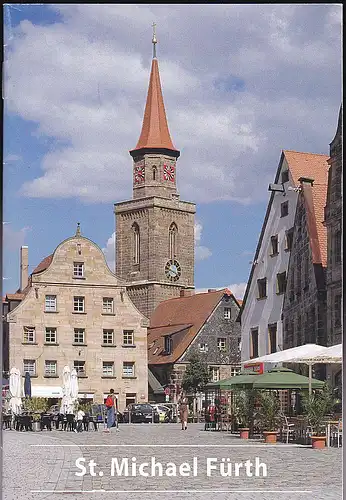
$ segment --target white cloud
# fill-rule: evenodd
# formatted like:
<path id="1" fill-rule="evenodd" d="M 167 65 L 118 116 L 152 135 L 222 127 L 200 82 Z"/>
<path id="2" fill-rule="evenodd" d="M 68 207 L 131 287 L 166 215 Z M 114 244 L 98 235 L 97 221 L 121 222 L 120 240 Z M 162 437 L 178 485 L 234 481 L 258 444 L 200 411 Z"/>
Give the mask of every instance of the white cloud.
<path id="1" fill-rule="evenodd" d="M 3 237 L 4 247 L 8 250 L 19 250 L 21 246 L 25 245 L 25 240 L 28 232 L 31 231 L 31 227 L 24 227 L 19 230 L 12 229 L 10 223 L 5 223 L 4 221 L 3 226 Z"/>
<path id="2" fill-rule="evenodd" d="M 5 157 L 4 162 L 4 163 L 15 162 L 20 160 L 23 158 L 19 155 L 13 154 L 9 154 Z"/>
<path id="3" fill-rule="evenodd" d="M 212 254 L 211 250 L 208 248 L 204 246 L 200 245 L 200 243 L 202 235 L 203 226 L 202 226 L 201 222 L 200 222 L 196 220 L 194 227 L 195 250 L 195 262 L 199 261 L 204 260 L 211 256 Z"/>
<path id="4" fill-rule="evenodd" d="M 128 150 L 134 147 L 139 137 L 150 70 L 150 25 L 154 18 L 158 26 L 160 71 L 169 125 L 174 145 L 183 152 L 178 162 L 178 180 L 181 198 L 203 203 L 219 200 L 234 200 L 245 204 L 267 198 L 267 182 L 273 177 L 282 148 L 316 152 L 328 152 L 328 144 L 335 133 L 335 123 L 341 97 L 341 9 L 334 5 L 130 5 L 66 5 L 50 5 L 62 16 L 62 22 L 37 26 L 26 20 L 13 29 L 6 68 L 6 109 L 37 125 L 37 139 L 49 137 L 55 140 L 41 163 L 41 170 L 23 185 L 22 194 L 32 197 L 80 198 L 86 202 L 114 202 L 131 197 L 132 188 L 131 161 Z"/>
<path id="5" fill-rule="evenodd" d="M 109 267 L 114 273 L 115 269 L 115 232 L 113 232 L 109 239 L 107 241 L 106 247 L 102 249 Z"/>

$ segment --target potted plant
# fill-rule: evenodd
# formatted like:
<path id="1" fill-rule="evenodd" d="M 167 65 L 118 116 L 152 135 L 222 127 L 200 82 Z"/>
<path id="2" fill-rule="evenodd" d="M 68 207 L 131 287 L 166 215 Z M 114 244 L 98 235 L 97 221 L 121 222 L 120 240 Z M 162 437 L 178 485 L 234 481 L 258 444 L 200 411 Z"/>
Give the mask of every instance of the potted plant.
<path id="1" fill-rule="evenodd" d="M 326 434 L 325 436 L 326 427 L 324 422 L 326 417 L 332 410 L 334 402 L 332 393 L 327 384 L 326 384 L 322 391 L 303 397 L 303 405 L 304 411 L 307 417 L 312 430 L 312 434 L 311 438 L 312 442 L 312 448 L 317 449 L 325 448 L 326 442 Z"/>
<path id="2" fill-rule="evenodd" d="M 26 399 L 24 403 L 25 407 L 25 410 L 31 413 L 33 418 L 33 430 L 36 431 L 40 430 L 41 413 L 46 411 L 48 406 L 48 399 L 39 397 L 33 397 L 30 399 Z"/>
<path id="3" fill-rule="evenodd" d="M 243 390 L 235 392 L 235 415 L 239 427 L 240 435 L 240 439 L 249 439 L 249 435 L 251 415 L 253 410 L 251 406 L 251 396 L 249 390 Z"/>
<path id="4" fill-rule="evenodd" d="M 276 443 L 277 439 L 278 428 L 280 423 L 280 403 L 278 397 L 272 392 L 261 392 L 259 398 L 259 402 L 260 406 L 257 413 L 257 417 L 259 425 L 262 430 L 264 438 L 266 443 Z"/>

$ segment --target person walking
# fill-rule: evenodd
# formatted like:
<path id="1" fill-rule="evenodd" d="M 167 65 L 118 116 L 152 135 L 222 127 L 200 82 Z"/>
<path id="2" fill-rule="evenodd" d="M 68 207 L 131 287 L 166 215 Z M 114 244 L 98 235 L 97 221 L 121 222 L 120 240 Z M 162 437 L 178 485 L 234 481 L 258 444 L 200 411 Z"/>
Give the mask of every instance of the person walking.
<path id="1" fill-rule="evenodd" d="M 188 403 L 187 398 L 183 397 L 180 403 L 179 409 L 180 419 L 182 427 L 182 430 L 187 430 L 188 414 Z"/>
<path id="2" fill-rule="evenodd" d="M 114 389 L 110 389 L 110 392 L 107 398 L 105 403 L 107 411 L 107 429 L 104 429 L 104 432 L 108 432 L 109 433 L 115 421 L 115 398 Z"/>

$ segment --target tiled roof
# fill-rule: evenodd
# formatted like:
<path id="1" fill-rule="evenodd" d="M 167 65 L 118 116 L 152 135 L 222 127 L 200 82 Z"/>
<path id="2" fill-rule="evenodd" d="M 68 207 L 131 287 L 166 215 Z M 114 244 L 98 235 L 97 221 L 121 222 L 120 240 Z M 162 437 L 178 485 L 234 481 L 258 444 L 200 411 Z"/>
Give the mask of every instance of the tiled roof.
<path id="1" fill-rule="evenodd" d="M 223 289 L 216 291 L 171 299 L 160 303 L 153 313 L 150 320 L 150 327 L 148 330 L 148 365 L 174 363 L 182 356 L 206 321 L 220 301 L 225 293 L 232 296 L 231 291 Z M 173 335 L 173 351 L 170 355 L 163 354 L 164 344 L 164 337 L 168 335 Z"/>
<path id="2" fill-rule="evenodd" d="M 159 73 L 158 62 L 155 57 L 152 62 L 149 86 L 141 133 L 138 142 L 134 151 L 144 148 L 162 148 L 177 151 L 174 147 L 170 135 L 166 115 L 162 93 Z"/>
<path id="3" fill-rule="evenodd" d="M 303 177 L 308 177 L 314 179 L 314 186 L 318 184 L 325 184 L 326 181 L 325 172 L 328 167 L 327 161 L 329 157 L 326 155 L 284 150 L 283 152 L 288 164 L 291 175 L 296 186 L 299 186 L 298 178 Z"/>
<path id="4" fill-rule="evenodd" d="M 53 254 L 51 254 L 51 255 L 43 259 L 40 263 L 34 270 L 31 274 L 35 274 L 43 271 L 48 268 L 51 263 L 53 258 Z"/>
<path id="5" fill-rule="evenodd" d="M 15 293 L 13 294 L 7 294 L 6 297 L 7 300 L 18 300 L 20 301 L 24 299 L 25 295 L 24 293 Z"/>

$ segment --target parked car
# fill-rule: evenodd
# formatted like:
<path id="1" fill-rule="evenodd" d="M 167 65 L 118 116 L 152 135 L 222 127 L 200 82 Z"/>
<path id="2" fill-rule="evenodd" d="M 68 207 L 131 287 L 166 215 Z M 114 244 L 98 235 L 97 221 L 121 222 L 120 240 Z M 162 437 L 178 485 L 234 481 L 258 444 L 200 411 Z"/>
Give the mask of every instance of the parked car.
<path id="1" fill-rule="evenodd" d="M 178 404 L 176 403 L 164 402 L 166 403 L 159 403 L 159 405 L 169 409 L 172 411 L 170 411 L 169 420 L 171 422 L 177 422 L 178 420 Z"/>
<path id="2" fill-rule="evenodd" d="M 152 404 L 153 408 L 158 412 L 159 416 L 159 420 L 160 422 L 164 422 L 166 423 L 171 421 L 172 409 L 162 404 Z"/>
<path id="3" fill-rule="evenodd" d="M 125 409 L 123 414 L 124 422 L 129 423 L 129 422 L 134 423 L 152 423 L 150 422 L 159 423 L 159 414 L 155 408 L 151 405 L 147 403 L 142 403 L 140 404 L 131 404 Z"/>

